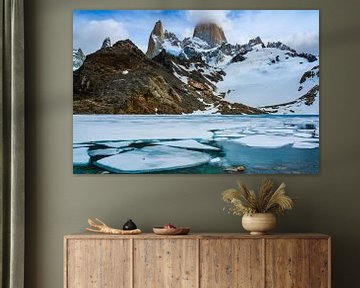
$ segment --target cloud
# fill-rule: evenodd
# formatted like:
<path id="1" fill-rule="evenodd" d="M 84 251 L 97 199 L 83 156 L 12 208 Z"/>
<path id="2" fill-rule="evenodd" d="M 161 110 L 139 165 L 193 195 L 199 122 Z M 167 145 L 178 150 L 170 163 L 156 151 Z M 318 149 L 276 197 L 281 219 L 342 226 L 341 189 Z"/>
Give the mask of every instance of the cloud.
<path id="1" fill-rule="evenodd" d="M 301 33 L 297 33 L 290 35 L 287 39 L 283 39 L 281 40 L 289 46 L 300 52 L 305 52 L 314 54 L 318 54 L 319 52 L 319 35 L 317 31 L 309 31 L 307 32 Z"/>
<path id="2" fill-rule="evenodd" d="M 74 43 L 73 44 L 74 48 L 80 47 L 84 52 L 86 54 L 90 53 L 100 48 L 104 39 L 109 36 L 113 44 L 114 43 L 119 40 L 129 38 L 129 34 L 122 23 L 113 19 L 106 19 L 104 20 L 84 20 L 74 23 L 73 39 Z"/>
<path id="3" fill-rule="evenodd" d="M 250 39 L 260 36 L 265 43 L 269 41 L 280 41 L 301 52 L 319 54 L 319 12 L 314 10 L 197 10 L 83 10 L 74 14 L 74 48 L 81 47 L 87 54 L 99 49 L 105 36 L 110 36 L 113 44 L 117 40 L 129 38 L 144 52 L 146 52 L 149 36 L 157 20 L 162 20 L 165 29 L 175 33 L 181 41 L 185 37 L 192 36 L 194 27 L 199 22 L 206 21 L 214 22 L 222 27 L 229 43 L 246 44 Z"/>
<path id="4" fill-rule="evenodd" d="M 229 42 L 242 44 L 255 37 L 260 36 L 264 42 L 280 41 L 301 52 L 305 52 L 318 54 L 319 50 L 319 36 L 318 11 L 276 10 L 246 10 L 241 13 L 227 18 L 223 27 L 225 34 Z"/>
<path id="5" fill-rule="evenodd" d="M 220 25 L 227 21 L 227 17 L 230 12 L 231 11 L 225 10 L 189 10 L 187 11 L 186 12 L 186 16 L 187 20 L 195 24 L 203 22 L 214 22 Z"/>

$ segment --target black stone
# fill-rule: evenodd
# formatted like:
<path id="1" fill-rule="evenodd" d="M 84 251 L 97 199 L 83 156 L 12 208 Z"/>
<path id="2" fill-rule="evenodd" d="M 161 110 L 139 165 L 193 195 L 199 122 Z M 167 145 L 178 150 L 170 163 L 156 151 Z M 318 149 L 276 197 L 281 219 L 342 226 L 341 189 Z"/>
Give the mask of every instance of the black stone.
<path id="1" fill-rule="evenodd" d="M 123 225 L 123 230 L 133 230 L 137 229 L 137 227 L 135 223 L 130 219 Z"/>

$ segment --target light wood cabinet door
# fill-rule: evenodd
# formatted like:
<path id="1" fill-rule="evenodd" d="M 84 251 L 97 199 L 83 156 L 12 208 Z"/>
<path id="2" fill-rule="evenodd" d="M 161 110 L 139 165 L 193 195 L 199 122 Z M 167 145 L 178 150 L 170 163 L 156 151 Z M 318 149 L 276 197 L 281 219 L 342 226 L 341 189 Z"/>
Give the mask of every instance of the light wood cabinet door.
<path id="1" fill-rule="evenodd" d="M 214 288 L 258 288 L 263 287 L 264 281 L 263 242 L 259 239 L 202 239 L 200 247 L 200 287 L 205 288 L 211 287 Z"/>
<path id="2" fill-rule="evenodd" d="M 330 280 L 329 277 L 329 242 L 325 239 L 266 239 L 266 253 L 265 257 L 266 261 L 266 288 L 301 288 L 305 287 L 314 288 L 322 288 L 329 287 Z"/>
<path id="3" fill-rule="evenodd" d="M 309 287 L 309 266 L 310 262 L 309 251 L 309 240 L 303 239 L 266 239 L 266 256 L 265 254 L 266 261 L 266 288 L 300 288 Z"/>
<path id="4" fill-rule="evenodd" d="M 86 240 L 68 239 L 67 244 L 66 257 L 67 263 L 65 283 L 65 287 L 72 288 L 127 288 L 131 287 L 131 253 L 130 240 L 104 240 L 106 239 L 96 240 L 92 239 Z"/>
<path id="5" fill-rule="evenodd" d="M 310 288 L 326 288 L 330 287 L 331 280 L 330 278 L 331 264 L 330 245 L 330 240 L 326 239 L 311 239 L 310 242 Z"/>
<path id="6" fill-rule="evenodd" d="M 134 240 L 134 288 L 197 288 L 198 271 L 197 267 L 198 259 L 197 251 L 198 247 L 198 240 L 193 239 L 170 239 L 152 239 Z"/>

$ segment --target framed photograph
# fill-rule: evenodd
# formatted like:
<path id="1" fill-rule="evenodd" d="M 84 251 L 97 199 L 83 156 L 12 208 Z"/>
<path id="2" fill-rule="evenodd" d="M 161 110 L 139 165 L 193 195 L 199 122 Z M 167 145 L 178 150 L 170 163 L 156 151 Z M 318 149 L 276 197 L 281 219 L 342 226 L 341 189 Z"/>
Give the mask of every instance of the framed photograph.
<path id="1" fill-rule="evenodd" d="M 221 173 L 271 174 L 315 174 L 319 172 L 319 10 L 81 10 L 73 11 L 73 174 L 174 173 L 216 174 Z"/>

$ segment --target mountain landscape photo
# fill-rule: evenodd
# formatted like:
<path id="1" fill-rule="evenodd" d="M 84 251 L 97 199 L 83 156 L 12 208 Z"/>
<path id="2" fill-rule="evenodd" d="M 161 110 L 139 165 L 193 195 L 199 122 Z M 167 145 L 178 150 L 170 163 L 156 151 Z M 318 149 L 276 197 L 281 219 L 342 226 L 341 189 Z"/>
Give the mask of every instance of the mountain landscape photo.
<path id="1" fill-rule="evenodd" d="M 319 14 L 317 10 L 255 10 L 168 10 L 164 11 L 118 10 L 79 10 L 74 12 L 73 41 L 73 169 L 75 174 L 142 173 L 193 173 L 206 174 L 229 173 L 267 174 L 319 174 L 319 26 Z"/>

